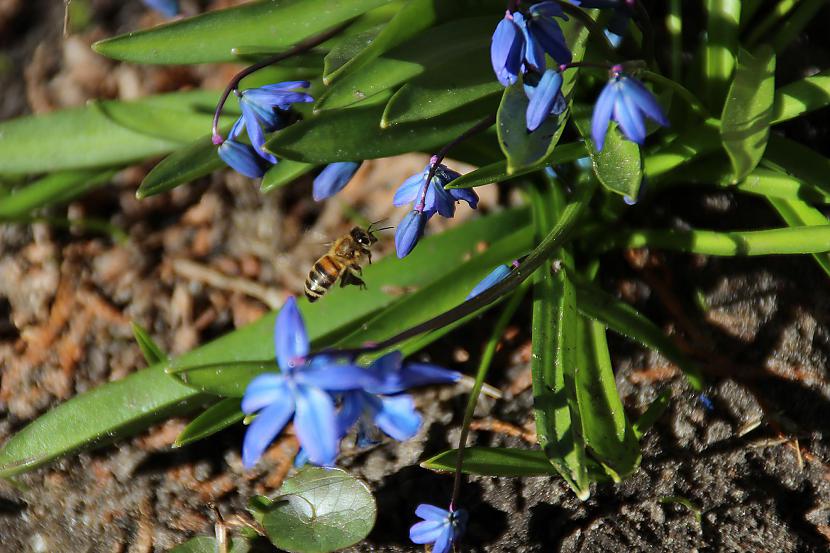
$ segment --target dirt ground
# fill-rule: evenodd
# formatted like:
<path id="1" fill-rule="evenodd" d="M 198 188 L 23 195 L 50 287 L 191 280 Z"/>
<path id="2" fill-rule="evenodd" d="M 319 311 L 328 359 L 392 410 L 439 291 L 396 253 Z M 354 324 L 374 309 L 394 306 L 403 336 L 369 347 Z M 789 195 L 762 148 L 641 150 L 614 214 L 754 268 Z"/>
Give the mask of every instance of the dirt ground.
<path id="1" fill-rule="evenodd" d="M 826 551 L 830 546 L 830 397 L 830 282 L 807 256 L 739 260 L 640 252 L 609 255 L 603 265 L 602 284 L 653 317 L 691 353 L 708 362 L 710 385 L 701 399 L 666 360 L 613 335 L 610 344 L 625 405 L 634 416 L 664 389 L 672 390 L 671 406 L 644 440 L 642 468 L 624 483 L 595 486 L 590 499 L 582 503 L 556 478 L 499 479 L 470 478 L 460 501 L 473 515 L 463 550 L 477 552 L 755 551 L 788 552 Z M 426 156 L 410 156 L 368 163 L 345 193 L 322 206 L 311 201 L 308 181 L 263 196 L 249 180 L 224 171 L 158 198 L 136 201 L 134 190 L 153 163 L 120 172 L 113 184 L 55 211 L 59 217 L 98 217 L 123 230 L 130 239 L 120 244 L 108 235 L 42 225 L 0 225 L 0 442 L 56 404 L 104 382 L 116 380 L 145 365 L 130 333 L 130 320 L 143 324 L 169 353 L 179 354 L 258 318 L 289 293 L 300 293 L 305 270 L 328 238 L 348 228 L 353 210 L 372 220 L 400 216 L 387 207 L 397 184 L 423 166 Z M 25 490 L 0 482 L 0 552 L 160 552 L 212 528 L 211 502 L 226 515 L 242 511 L 249 495 L 275 490 L 290 468 L 297 443 L 289 436 L 270 449 L 257 471 L 243 471 L 240 456 L 243 428 L 232 428 L 207 441 L 174 451 L 170 446 L 187 421 L 175 418 L 134 438 L 97 451 L 70 457 L 21 477 Z M 221 86 L 231 70 L 212 68 L 140 68 L 106 61 L 87 50 L 94 39 L 159 21 L 137 1 L 91 0 L 93 21 L 63 40 L 63 5 L 53 0 L 0 0 L 0 118 L 80 104 L 92 97 L 130 98 L 189 85 Z M 420 469 L 416 463 L 456 443 L 466 395 L 462 386 L 426 390 L 416 396 L 426 424 L 415 439 L 360 451 L 347 448 L 341 465 L 367 481 L 377 494 L 379 522 L 367 542 L 349 551 L 416 552 L 406 535 L 417 503 L 448 501 L 451 478 Z M 481 402 L 476 443 L 531 447 L 529 301 L 509 328 L 489 381 L 506 391 L 506 400 Z M 763 201 L 727 193 L 680 189 L 631 209 L 631 221 L 710 228 L 746 228 L 780 225 Z M 486 318 L 448 335 L 423 355 L 458 370 L 472 372 L 480 352 L 476 337 L 494 324 Z M 829 61 L 826 32 L 815 24 L 797 52 L 778 62 L 794 75 Z M 829 155 L 827 110 L 787 126 L 784 131 Z M 183 2 L 186 11 L 233 2 Z M 496 192 L 483 189 L 483 205 L 495 206 Z M 388 236 L 379 252 L 392 250 Z"/>

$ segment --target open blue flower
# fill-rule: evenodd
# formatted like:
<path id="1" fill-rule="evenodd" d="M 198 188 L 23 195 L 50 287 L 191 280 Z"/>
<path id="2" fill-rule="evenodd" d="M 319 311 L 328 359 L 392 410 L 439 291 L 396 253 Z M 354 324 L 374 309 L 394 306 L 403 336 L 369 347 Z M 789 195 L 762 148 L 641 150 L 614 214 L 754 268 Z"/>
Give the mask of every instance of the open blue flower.
<path id="1" fill-rule="evenodd" d="M 479 198 L 474 191 L 467 189 L 454 189 L 446 190 L 444 186 L 461 175 L 439 163 L 430 184 L 426 183 L 431 165 L 436 162 L 433 157 L 423 171 L 406 179 L 396 192 L 393 199 L 393 204 L 398 207 L 413 204 L 413 210 L 408 213 L 397 227 L 395 239 L 397 256 L 401 259 L 410 253 L 422 235 L 427 221 L 436 213 L 451 219 L 455 215 L 456 202 L 466 201 L 471 208 L 476 209 Z"/>
<path id="2" fill-rule="evenodd" d="M 537 129 L 551 115 L 559 115 L 566 109 L 567 103 L 561 92 L 561 88 L 563 80 L 561 74 L 554 70 L 546 70 L 542 76 L 535 85 L 525 84 L 524 89 L 529 101 L 528 107 L 526 111 L 526 128 L 531 132 Z"/>
<path id="3" fill-rule="evenodd" d="M 598 97 L 594 110 L 592 120 L 592 138 L 597 150 L 602 150 L 609 122 L 616 121 L 624 136 L 631 141 L 642 145 L 645 141 L 646 133 L 645 116 L 662 126 L 668 126 L 669 123 L 662 109 L 652 94 L 644 85 L 634 78 L 623 74 L 621 66 L 617 65 L 611 68 L 611 78 Z"/>
<path id="4" fill-rule="evenodd" d="M 149 7 L 167 17 L 173 17 L 179 14 L 180 12 L 179 0 L 143 0 L 143 3 Z"/>
<path id="5" fill-rule="evenodd" d="M 357 162 L 335 162 L 327 165 L 313 181 L 313 197 L 315 201 L 321 201 L 339 192 L 346 186 L 357 171 L 361 164 Z"/>
<path id="6" fill-rule="evenodd" d="M 258 412 L 257 416 L 246 431 L 243 446 L 243 463 L 246 468 L 253 467 L 267 447 L 293 417 L 297 437 L 312 463 L 320 465 L 332 465 L 336 459 L 339 439 L 334 399 L 326 392 L 340 392 L 358 389 L 376 383 L 371 373 L 360 367 L 342 362 L 329 356 L 318 356 L 308 359 L 309 342 L 304 323 L 297 307 L 295 298 L 291 297 L 286 302 L 276 319 L 274 333 L 276 359 L 281 373 L 265 373 L 253 379 L 247 387 L 241 403 L 242 412 L 249 415 Z"/>
<path id="7" fill-rule="evenodd" d="M 286 122 L 286 113 L 292 103 L 305 103 L 314 101 L 313 97 L 303 92 L 298 92 L 292 89 L 306 88 L 311 84 L 307 81 L 290 81 L 267 85 L 257 88 L 244 90 L 238 93 L 239 102 L 245 129 L 256 152 L 269 162 L 276 163 L 276 158 L 264 150 L 265 134 L 282 128 Z"/>
<path id="8" fill-rule="evenodd" d="M 465 509 L 447 510 L 428 504 L 420 504 L 417 508 L 415 514 L 423 520 L 410 527 L 410 538 L 414 543 L 421 544 L 432 543 L 432 553 L 448 553 L 452 547 L 464 534 L 468 520 L 468 515 Z"/>

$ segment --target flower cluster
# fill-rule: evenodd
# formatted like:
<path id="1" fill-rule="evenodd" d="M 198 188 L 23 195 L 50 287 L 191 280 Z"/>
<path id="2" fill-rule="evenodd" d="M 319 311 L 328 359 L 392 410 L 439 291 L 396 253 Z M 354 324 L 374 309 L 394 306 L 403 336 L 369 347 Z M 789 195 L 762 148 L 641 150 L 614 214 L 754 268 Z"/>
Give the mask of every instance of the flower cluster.
<path id="1" fill-rule="evenodd" d="M 240 91 L 237 95 L 242 114 L 234 124 L 226 141 L 221 136 L 213 135 L 213 143 L 219 146 L 218 152 L 223 161 L 238 172 L 251 178 L 260 178 L 270 166 L 278 162 L 277 158 L 265 150 L 265 134 L 276 131 L 289 123 L 289 112 L 291 104 L 313 102 L 314 100 L 309 94 L 294 90 L 300 88 L 307 88 L 311 84 L 307 81 L 292 81 L 266 85 L 262 87 Z M 244 128 L 252 145 L 245 144 L 237 140 Z"/>
<path id="2" fill-rule="evenodd" d="M 295 431 L 302 447 L 300 458 L 318 465 L 329 466 L 334 464 L 340 440 L 356 424 L 360 424 L 362 433 L 370 429 L 370 423 L 395 439 L 409 439 L 419 430 L 421 420 L 410 397 L 400 393 L 407 389 L 427 384 L 456 382 L 462 377 L 459 373 L 428 364 L 404 363 L 401 354 L 395 351 L 380 358 L 367 368 L 360 367 L 348 360 L 328 355 L 309 356 L 309 337 L 293 296 L 286 303 L 276 319 L 274 333 L 276 359 L 281 373 L 264 373 L 252 380 L 246 389 L 241 406 L 243 412 L 248 415 L 258 413 L 246 432 L 243 445 L 243 463 L 246 468 L 253 467 L 267 447 L 293 417 Z"/>
<path id="3" fill-rule="evenodd" d="M 412 210 L 408 213 L 397 227 L 395 239 L 396 251 L 399 258 L 403 258 L 411 252 L 423 234 L 426 223 L 436 213 L 449 219 L 454 216 L 457 201 L 465 201 L 473 210 L 477 207 L 479 198 L 474 191 L 467 189 L 455 189 L 445 190 L 445 186 L 460 176 L 460 174 L 439 163 L 437 158 L 433 157 L 422 172 L 411 176 L 398 188 L 392 202 L 397 208 L 412 203 Z M 431 167 L 435 167 L 434 175 L 428 184 L 429 175 Z"/>

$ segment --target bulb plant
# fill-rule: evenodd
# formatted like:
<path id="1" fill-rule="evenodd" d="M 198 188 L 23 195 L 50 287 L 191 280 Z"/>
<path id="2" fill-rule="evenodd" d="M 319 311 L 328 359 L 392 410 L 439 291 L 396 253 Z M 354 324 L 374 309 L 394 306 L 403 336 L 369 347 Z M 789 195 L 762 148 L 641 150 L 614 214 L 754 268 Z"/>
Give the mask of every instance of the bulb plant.
<path id="1" fill-rule="evenodd" d="M 704 360 L 689 354 L 644 315 L 601 287 L 600 262 L 623 249 L 644 248 L 717 256 L 808 254 L 830 275 L 830 226 L 819 209 L 830 195 L 824 173 L 807 168 L 830 163 L 818 153 L 774 131 L 776 126 L 830 105 L 830 74 L 825 70 L 788 83 L 776 81 L 776 59 L 809 18 L 788 19 L 785 11 L 749 9 L 746 2 L 702 3 L 704 30 L 679 0 L 658 5 L 640 1 L 343 0 L 325 7 L 321 0 L 277 4 L 261 0 L 97 42 L 93 49 L 113 59 L 146 64 L 191 64 L 251 60 L 221 91 L 174 92 L 159 98 L 92 106 L 0 123 L 0 175 L 43 175 L 0 202 L 0 220 L 31 218 L 41 206 L 70 200 L 82 181 L 105 186 L 113 171 L 139 160 L 161 158 L 137 189 L 138 198 L 157 195 L 229 166 L 266 192 L 314 174 L 312 198 L 320 203 L 338 195 L 368 160 L 411 152 L 430 155 L 424 170 L 394 185 L 394 206 L 403 208 L 394 236 L 395 253 L 365 269 L 368 290 L 343 289 L 313 305 L 290 298 L 279 311 L 180 357 L 169 360 L 139 327 L 135 334 L 151 367 L 64 403 L 20 431 L 0 451 L 0 476 L 10 477 L 153 424 L 162 416 L 190 411 L 193 399 L 209 397 L 212 405 L 194 418 L 177 442 L 181 447 L 241 421 L 247 426 L 241 454 L 245 469 L 251 469 L 291 420 L 302 449 L 295 464 L 310 465 L 288 480 L 275 498 L 254 497 L 249 510 L 268 539 L 287 551 L 335 550 L 363 539 L 371 529 L 376 507 L 367 489 L 336 468 L 341 440 L 357 432 L 359 444 L 413 438 L 424 423 L 408 391 L 421 386 L 454 384 L 466 377 L 455 371 L 406 359 L 477 315 L 495 310 L 493 333 L 484 337 L 457 448 L 431 454 L 422 467 L 452 473 L 445 497 L 412 507 L 410 539 L 439 553 L 463 549 L 465 528 L 477 513 L 463 504 L 463 475 L 557 475 L 583 501 L 596 486 L 620 481 L 637 471 L 641 459 L 640 438 L 667 403 L 662 396 L 639 418 L 625 409 L 616 387 L 606 335 L 609 330 L 656 350 L 683 371 L 689 387 L 699 393 L 717 373 Z M 466 445 L 474 410 L 502 333 L 531 295 L 532 388 L 538 447 L 526 450 Z M 626 214 L 686 182 L 761 197 L 782 222 L 773 228 L 720 230 L 631 227 Z M 522 202 L 482 214 L 446 232 L 432 232 L 428 220 L 477 209 L 482 185 L 518 189 Z M 357 502 L 361 524 L 319 527 L 312 516 L 303 522 L 324 538 L 314 544 L 288 533 L 287 518 L 320 509 L 337 516 L 349 508 L 334 496 Z M 683 38 L 707 34 L 722 41 L 700 40 L 701 64 L 683 67 Z M 178 2 L 145 2 L 166 14 L 177 15 Z M 760 18 L 778 31 L 754 34 L 749 25 Z M 35 155 L 62 141 L 83 157 L 58 148 L 53 155 Z M 478 168 L 461 175 L 452 160 L 466 161 Z M 212 118 L 196 107 L 217 100 Z M 284 62 L 301 55 L 309 67 Z"/>

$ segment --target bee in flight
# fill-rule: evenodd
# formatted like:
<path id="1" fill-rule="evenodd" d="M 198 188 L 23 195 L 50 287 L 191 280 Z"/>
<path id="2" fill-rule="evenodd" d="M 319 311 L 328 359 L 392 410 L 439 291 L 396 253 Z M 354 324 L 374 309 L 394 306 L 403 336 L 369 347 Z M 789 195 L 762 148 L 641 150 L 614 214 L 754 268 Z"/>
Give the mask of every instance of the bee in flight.
<path id="1" fill-rule="evenodd" d="M 373 233 L 383 229 L 373 229 L 374 222 L 366 229 L 356 227 L 333 243 L 328 252 L 317 260 L 306 278 L 304 292 L 310 302 L 314 302 L 323 296 L 340 277 L 340 288 L 351 284 L 366 288 L 365 283 L 362 279 L 362 268 L 360 264 L 364 257 L 371 263 L 371 248 L 378 240 Z"/>

